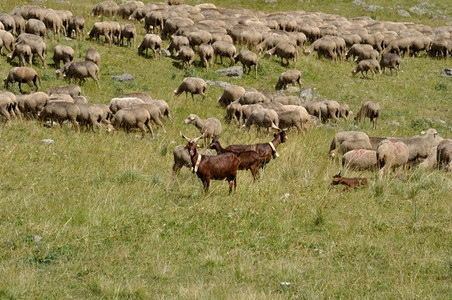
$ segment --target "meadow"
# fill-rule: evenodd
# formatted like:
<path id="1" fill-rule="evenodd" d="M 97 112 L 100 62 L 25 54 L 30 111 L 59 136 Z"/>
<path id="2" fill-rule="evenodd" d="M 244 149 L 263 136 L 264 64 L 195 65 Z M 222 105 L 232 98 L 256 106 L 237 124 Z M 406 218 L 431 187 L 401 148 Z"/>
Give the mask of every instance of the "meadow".
<path id="1" fill-rule="evenodd" d="M 179 137 L 179 130 L 192 138 L 199 135 L 196 128 L 182 122 L 192 112 L 203 118 L 213 116 L 223 121 L 225 110 L 216 104 L 222 88 L 208 86 L 206 100 L 175 97 L 173 91 L 186 75 L 272 90 L 280 73 L 286 70 L 276 58 L 261 59 L 257 79 L 251 74 L 236 80 L 216 75 L 215 70 L 225 67 L 218 64 L 208 71 L 196 65 L 184 72 L 172 58 L 165 57 L 155 60 L 137 55 L 137 49 L 99 44 L 94 41 L 58 41 L 47 38 L 47 69 L 34 66 L 43 79 L 41 92 L 52 86 L 66 84 L 63 79 L 56 79 L 52 64 L 53 48 L 58 44 L 70 45 L 76 52 L 76 60 L 83 60 L 87 49 L 93 47 L 102 54 L 100 88 L 90 79 L 81 88 L 93 103 L 108 103 L 111 98 L 127 92 L 146 91 L 154 98 L 167 100 L 173 116 L 173 123 L 165 122 L 167 133 L 142 139 L 139 133 L 74 132 L 69 125 L 58 128 L 46 128 L 39 121 L 19 120 L 0 127 L 0 299 L 98 299 L 174 299 L 296 299 L 341 298 L 406 299 L 420 298 L 447 299 L 452 293 L 452 175 L 441 170 L 424 171 L 416 168 L 398 170 L 381 180 L 374 171 L 343 171 L 347 177 L 367 177 L 370 185 L 349 192 L 340 187 L 329 189 L 330 178 L 340 170 L 340 163 L 328 157 L 329 145 L 335 133 L 346 130 L 362 130 L 372 136 L 410 137 L 434 127 L 443 138 L 452 138 L 452 79 L 439 76 L 442 69 L 451 67 L 451 60 L 437 60 L 424 55 L 403 58 L 399 77 L 382 74 L 371 80 L 351 76 L 354 62 L 334 62 L 300 54 L 296 67 L 302 72 L 303 88 L 312 88 L 319 97 L 347 103 L 355 114 L 364 101 L 378 101 L 383 109 L 378 128 L 374 131 L 367 120 L 357 127 L 350 121 L 340 120 L 337 126 L 310 128 L 306 134 L 288 131 L 288 141 L 278 147 L 279 157 L 268 164 L 256 183 L 249 172 L 239 171 L 237 193 L 228 195 L 227 182 L 213 181 L 207 194 L 203 193 L 201 181 L 185 167 L 178 176 L 172 175 L 173 147 L 186 141 Z M 348 1 L 279 1 L 271 3 L 232 0 L 211 2 L 221 7 L 238 6 L 269 12 L 299 9 L 339 14 L 348 17 L 367 15 L 380 20 L 402 21 L 394 10 L 366 11 Z M 268 142 L 273 136 L 258 135 L 253 128 L 248 134 L 233 125 L 223 123 L 222 145 Z M 86 18 L 86 33 L 98 19 L 88 16 L 95 1 L 56 2 L 50 0 L 37 5 L 69 10 Z M 434 26 L 446 25 L 447 21 L 415 16 L 402 20 Z M 418 3 L 410 0 L 378 1 L 381 6 L 399 5 L 406 9 Z M 10 12 L 14 6 L 31 4 L 26 1 L 3 0 L 0 12 Z M 0 59 L 0 77 L 5 78 L 11 67 L 4 55 Z M 132 74 L 136 81 L 120 83 L 112 80 L 111 75 Z M 145 32 L 141 24 L 135 22 L 139 34 L 137 47 Z M 447 11 L 446 1 L 436 1 L 436 9 Z M 44 144 L 42 139 L 53 139 L 54 144 Z M 112 17 L 122 24 L 130 21 Z M 10 91 L 20 93 L 16 84 Z M 192 6 L 197 1 L 185 1 Z"/>

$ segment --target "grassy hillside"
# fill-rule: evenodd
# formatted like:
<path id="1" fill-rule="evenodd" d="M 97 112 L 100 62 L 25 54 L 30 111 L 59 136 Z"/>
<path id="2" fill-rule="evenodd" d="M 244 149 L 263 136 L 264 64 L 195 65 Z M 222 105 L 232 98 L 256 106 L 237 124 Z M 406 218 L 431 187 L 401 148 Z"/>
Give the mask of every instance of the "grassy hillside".
<path id="1" fill-rule="evenodd" d="M 178 298 L 187 299 L 210 298 L 218 299 L 359 298 L 448 298 L 451 293 L 452 265 L 452 176 L 444 171 L 400 170 L 380 181 L 374 172 L 345 171 L 346 176 L 368 177 L 370 186 L 346 193 L 341 187 L 329 190 L 330 179 L 340 168 L 339 162 L 328 159 L 329 142 L 338 131 L 360 129 L 373 136 L 412 136 L 433 126 L 443 138 L 452 138 L 451 80 L 440 76 L 441 69 L 451 66 L 451 60 L 438 60 L 423 56 L 403 59 L 400 77 L 383 75 L 371 80 L 351 77 L 353 62 L 334 62 L 301 55 L 296 67 L 302 72 L 304 88 L 315 88 L 320 97 L 347 103 L 355 113 L 362 103 L 369 100 L 378 101 L 382 108 L 379 129 L 373 131 L 367 120 L 357 127 L 341 120 L 337 127 L 311 128 L 305 135 L 290 131 L 288 141 L 277 148 L 281 157 L 271 162 L 255 184 L 249 172 L 239 171 L 237 194 L 227 196 L 227 182 L 213 182 L 208 194 L 203 194 L 201 181 L 185 167 L 177 177 L 171 174 L 173 147 L 184 142 L 179 136 L 179 129 L 189 136 L 198 136 L 197 129 L 182 122 L 192 112 L 203 118 L 214 116 L 223 121 L 225 111 L 215 103 L 222 92 L 221 88 L 209 86 L 206 100 L 175 97 L 173 91 L 186 75 L 272 90 L 283 68 L 277 59 L 261 59 L 257 81 L 253 75 L 234 80 L 219 76 L 214 71 L 223 67 L 217 64 L 207 72 L 197 66 L 183 72 L 172 59 L 164 57 L 155 60 L 138 56 L 136 49 L 115 46 L 109 48 L 95 42 L 62 40 L 58 43 L 73 46 L 78 60 L 82 60 L 87 49 L 93 47 L 102 54 L 100 89 L 90 79 L 81 87 L 92 103 L 108 103 L 111 98 L 126 92 L 147 91 L 153 98 L 167 100 L 175 122 L 165 122 L 167 133 L 154 138 L 137 138 L 137 134 L 90 132 L 75 133 L 69 126 L 46 128 L 36 121 L 18 120 L 0 128 L 0 148 L 0 298 L 13 299 L 48 298 Z M 348 17 L 367 15 L 386 20 L 400 19 L 393 10 L 378 10 L 374 15 L 347 1 L 277 1 L 231 1 L 211 1 L 220 6 L 240 6 L 269 11 L 301 9 L 341 14 Z M 268 142 L 272 137 L 256 134 L 255 128 L 247 135 L 234 126 L 223 124 L 222 144 Z M 86 18 L 88 31 L 97 20 L 88 16 L 95 1 L 71 1 L 71 5 L 52 1 L 45 2 L 46 7 L 69 10 Z M 35 68 L 44 80 L 41 90 L 66 83 L 55 78 L 55 68 L 50 65 L 53 51 L 58 42 L 47 39 L 47 69 Z M 378 1 L 381 6 L 399 5 L 406 9 L 417 4 L 414 0 L 398 1 Z M 135 82 L 117 83 L 110 78 L 125 72 L 135 76 Z M 0 9 L 8 12 L 16 5 L 26 5 L 30 2 L 5 0 Z M 0 77 L 4 78 L 11 67 L 4 56 L 0 58 Z M 448 22 L 420 17 L 419 21 L 432 26 L 444 25 Z M 136 22 L 139 35 L 138 46 L 145 30 Z M 437 1 L 437 10 L 447 10 L 446 3 Z M 48 145 L 41 140 L 51 138 L 56 143 Z M 399 180 L 396 174 L 406 174 L 407 180 Z M 399 122 L 400 126 L 389 125 L 391 121 Z M 122 24 L 128 21 L 112 18 Z M 19 93 L 17 85 L 11 91 Z"/>

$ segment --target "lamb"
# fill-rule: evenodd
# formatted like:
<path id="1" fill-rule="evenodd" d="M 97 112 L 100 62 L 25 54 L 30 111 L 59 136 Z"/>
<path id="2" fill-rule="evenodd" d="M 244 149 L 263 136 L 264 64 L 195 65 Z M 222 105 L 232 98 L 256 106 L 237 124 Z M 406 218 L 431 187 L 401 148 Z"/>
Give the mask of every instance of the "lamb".
<path id="1" fill-rule="evenodd" d="M 355 121 L 355 125 L 357 125 L 366 117 L 370 118 L 369 119 L 372 124 L 372 128 L 375 129 L 377 128 L 377 123 L 380 113 L 380 106 L 378 103 L 370 101 L 366 101 L 362 106 L 354 119 Z"/>
<path id="2" fill-rule="evenodd" d="M 368 184 L 368 182 L 367 178 L 362 178 L 358 177 L 354 178 L 346 178 L 341 176 L 341 170 L 337 175 L 333 176 L 333 180 L 330 185 L 331 186 L 342 184 L 346 186 L 347 186 L 349 191 L 353 188 L 355 188 L 359 186 L 364 186 Z"/>
<path id="3" fill-rule="evenodd" d="M 193 124 L 194 126 L 198 128 L 204 139 L 204 147 L 207 147 L 207 141 L 208 139 L 212 139 L 220 136 L 222 131 L 222 128 L 221 123 L 217 118 L 211 117 L 207 119 L 203 120 L 195 114 L 191 114 L 184 120 L 184 124 Z"/>
<path id="4" fill-rule="evenodd" d="M 69 46 L 67 46 L 57 45 L 54 50 L 54 54 L 53 58 L 54 64 L 56 68 L 60 68 L 60 61 L 63 61 L 64 64 L 73 61 L 74 55 L 74 50 Z"/>
<path id="5" fill-rule="evenodd" d="M 372 148 L 369 138 L 366 133 L 357 131 L 343 131 L 345 132 L 340 132 L 336 134 L 332 141 L 330 145 L 329 153 L 330 157 L 335 158 L 337 152 L 343 154 L 349 151 L 356 149 L 364 149 L 371 150 Z"/>
<path id="6" fill-rule="evenodd" d="M 378 145 L 376 153 L 377 157 L 377 166 L 380 170 L 380 175 L 388 174 L 392 166 L 393 167 L 400 166 L 404 166 L 408 163 L 409 159 L 409 151 L 408 147 L 405 143 L 401 142 L 393 142 L 389 140 L 385 140 Z"/>
<path id="7" fill-rule="evenodd" d="M 89 48 L 86 52 L 85 57 L 85 61 L 89 61 L 94 62 L 100 69 L 100 63 L 101 57 L 99 52 L 98 52 L 94 49 L 93 48 Z"/>
<path id="8" fill-rule="evenodd" d="M 159 117 L 163 118 L 163 115 L 160 110 L 158 106 L 153 104 L 154 103 L 146 103 L 144 104 L 140 104 L 131 106 L 131 108 L 143 108 L 147 110 L 149 112 L 151 120 L 152 121 L 154 122 L 157 128 L 157 134 L 159 134 L 159 130 L 160 126 L 163 130 L 163 133 L 167 133 L 164 126 Z"/>
<path id="9" fill-rule="evenodd" d="M 286 89 L 288 84 L 298 84 L 300 88 L 302 88 L 301 77 L 301 72 L 295 69 L 294 69 L 286 71 L 280 74 L 279 79 L 275 87 L 276 90 Z"/>
<path id="10" fill-rule="evenodd" d="M 235 61 L 234 57 L 236 54 L 236 49 L 234 45 L 230 43 L 222 41 L 217 41 L 212 44 L 212 46 L 214 50 L 214 54 L 215 58 L 214 57 L 215 64 L 217 61 L 217 57 L 220 56 L 220 63 L 223 65 L 222 57 L 227 57 L 229 58 L 231 62 L 231 66 L 235 65 Z"/>
<path id="11" fill-rule="evenodd" d="M 445 139 L 439 143 L 437 147 L 437 164 L 439 168 L 444 167 L 448 172 L 452 172 L 452 140 L 450 139 Z"/>
<path id="12" fill-rule="evenodd" d="M 207 99 L 206 98 L 205 92 L 207 88 L 207 85 L 205 81 L 201 78 L 191 77 L 187 77 L 182 81 L 176 90 L 174 90 L 174 94 L 178 97 L 181 93 L 185 92 L 186 97 L 185 97 L 187 101 L 187 94 L 190 93 L 192 97 L 193 102 L 194 100 L 193 94 L 200 94 L 203 100 Z"/>
<path id="13" fill-rule="evenodd" d="M 192 170 L 193 170 L 193 166 L 189 153 L 187 149 L 185 149 L 185 145 L 179 145 L 174 148 L 173 152 L 174 162 L 172 169 L 173 170 L 173 174 L 175 175 L 179 174 L 181 168 L 184 166 Z M 198 148 L 198 152 L 202 155 L 212 155 L 212 153 L 207 149 L 202 148 Z"/>
<path id="14" fill-rule="evenodd" d="M 53 127 L 53 122 L 55 121 L 61 126 L 63 122 L 67 120 L 72 123 L 72 128 L 76 128 L 78 132 L 80 128 L 77 119 L 80 114 L 80 110 L 78 106 L 72 103 L 64 102 L 53 102 L 55 103 L 50 103 L 46 105 L 43 109 L 40 114 L 42 121 L 50 120 L 50 125 L 51 123 Z"/>
<path id="15" fill-rule="evenodd" d="M 379 62 L 375 59 L 367 59 L 359 62 L 357 66 L 352 70 L 352 75 L 355 76 L 360 71 L 364 78 L 368 78 L 368 71 L 370 70 L 372 74 L 372 79 L 374 78 L 375 72 L 376 70 L 380 74 L 381 74 L 381 70 Z M 366 72 L 365 76 L 364 72 Z"/>
<path id="16" fill-rule="evenodd" d="M 139 128 L 142 133 L 142 138 L 144 138 L 146 133 L 145 125 L 151 133 L 152 136 L 154 136 L 150 122 L 150 118 L 151 118 L 149 113 L 146 109 L 142 108 L 123 108 L 116 112 L 111 121 L 112 125 L 116 128 L 123 127 L 128 135 L 130 129 L 135 128 Z"/>
<path id="17" fill-rule="evenodd" d="M 357 149 L 346 152 L 342 157 L 342 167 L 345 168 L 356 169 L 361 170 L 365 170 L 374 168 L 377 164 L 376 151 L 374 150 L 360 149 Z"/>
<path id="18" fill-rule="evenodd" d="M 29 88 L 33 89 L 33 83 L 37 92 L 38 88 L 37 84 L 38 80 L 41 87 L 41 79 L 35 70 L 31 68 L 25 67 L 15 67 L 10 70 L 10 71 L 8 75 L 4 80 L 4 87 L 8 90 L 10 82 L 11 83 L 18 82 L 19 84 L 19 90 L 22 94 L 21 83 L 26 83 L 31 87 Z"/>
<path id="19" fill-rule="evenodd" d="M 255 78 L 257 78 L 258 60 L 258 59 L 257 55 L 253 52 L 249 50 L 242 50 L 239 54 L 234 57 L 235 60 L 240 62 L 243 66 L 245 74 L 248 66 L 248 70 L 247 74 L 249 74 L 251 70 L 251 67 L 254 66 L 255 72 Z"/>
<path id="20" fill-rule="evenodd" d="M 157 56 L 157 52 L 160 56 L 160 51 L 162 48 L 162 41 L 160 37 L 158 35 L 154 34 L 146 34 L 143 40 L 138 49 L 138 55 L 142 55 L 145 50 L 146 52 L 146 58 L 148 55 L 148 49 L 152 49 L 154 56 L 155 60 Z"/>
<path id="21" fill-rule="evenodd" d="M 186 68 L 185 67 L 186 64 L 188 69 L 189 68 L 193 62 L 195 57 L 195 54 L 192 48 L 188 46 L 183 46 L 180 50 L 176 55 L 177 59 L 183 60 L 182 61 L 182 68 Z"/>
<path id="22" fill-rule="evenodd" d="M 57 86 L 50 88 L 49 87 L 46 91 L 46 94 L 50 96 L 50 95 L 55 94 L 67 94 L 73 97 L 82 95 L 81 94 L 81 89 L 79 86 L 75 85 L 67 85 L 63 86 Z"/>
<path id="23" fill-rule="evenodd" d="M 120 110 L 124 108 L 129 108 L 133 105 L 145 104 L 145 102 L 141 99 L 136 97 L 132 97 L 124 98 L 118 97 L 120 98 L 115 98 L 111 99 L 109 104 L 108 106 L 112 113 L 114 114 L 118 112 Z"/>
<path id="24" fill-rule="evenodd" d="M 245 88 L 242 87 L 237 85 L 229 85 L 224 88 L 224 90 L 222 95 L 218 100 L 218 102 L 220 106 L 225 107 L 231 103 L 235 101 L 238 101 L 245 92 Z"/>
<path id="25" fill-rule="evenodd" d="M 390 69 L 391 71 L 391 76 L 392 74 L 392 70 L 394 69 L 396 70 L 396 74 L 398 77 L 400 67 L 401 59 L 399 55 L 391 53 L 383 53 L 380 62 L 380 66 L 384 74 L 386 67 Z"/>
<path id="26" fill-rule="evenodd" d="M 214 51 L 212 46 L 208 44 L 200 44 L 198 48 L 198 53 L 200 57 L 201 63 L 203 63 L 205 66 L 207 71 L 209 68 L 209 62 L 211 66 L 213 62 Z"/>
<path id="27" fill-rule="evenodd" d="M 49 100 L 49 96 L 45 93 L 41 92 L 32 93 L 27 95 L 23 95 L 17 96 L 18 108 L 22 114 L 29 118 L 37 118 L 39 114 L 42 110 Z"/>
<path id="28" fill-rule="evenodd" d="M 269 109 L 262 109 L 260 110 L 256 110 L 251 113 L 247 119 L 246 123 L 243 127 L 245 131 L 249 131 L 250 128 L 253 124 L 257 126 L 257 128 L 258 132 L 259 132 L 261 128 L 265 128 L 268 133 L 270 128 L 274 128 L 277 129 L 279 125 L 279 119 L 278 115 L 275 110 Z"/>
<path id="29" fill-rule="evenodd" d="M 17 56 L 19 59 L 19 66 L 25 66 L 25 60 L 27 59 L 30 66 L 32 65 L 32 51 L 29 45 L 20 43 L 21 44 L 17 44 L 13 52 L 7 55 L 7 62 L 10 63 Z"/>
<path id="30" fill-rule="evenodd" d="M 286 42 L 282 42 L 284 43 L 280 43 L 275 47 L 271 49 L 266 52 L 266 56 L 271 56 L 275 54 L 281 59 L 281 65 L 285 65 L 283 63 L 283 59 L 286 59 L 287 63 L 287 67 L 289 64 L 289 60 L 293 60 L 295 67 L 297 60 L 298 52 L 296 46 Z"/>

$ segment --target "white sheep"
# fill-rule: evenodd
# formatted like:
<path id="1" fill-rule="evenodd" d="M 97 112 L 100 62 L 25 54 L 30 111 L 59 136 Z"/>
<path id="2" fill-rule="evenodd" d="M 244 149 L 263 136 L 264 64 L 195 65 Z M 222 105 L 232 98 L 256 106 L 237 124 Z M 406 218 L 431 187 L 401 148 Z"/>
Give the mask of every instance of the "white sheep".
<path id="1" fill-rule="evenodd" d="M 207 88 L 207 85 L 205 81 L 201 78 L 191 77 L 187 77 L 182 81 L 176 90 L 174 90 L 174 94 L 178 97 L 181 93 L 185 92 L 186 98 L 187 101 L 187 94 L 190 93 L 192 97 L 192 100 L 194 100 L 193 94 L 200 94 L 203 100 L 207 99 L 206 98 L 205 92 Z"/>
<path id="2" fill-rule="evenodd" d="M 409 159 L 409 148 L 405 143 L 401 142 L 394 142 L 390 140 L 384 140 L 378 145 L 376 153 L 377 157 L 377 165 L 380 170 L 380 175 L 388 174 L 392 167 L 400 166 L 404 166 L 408 163 Z"/>
<path id="3" fill-rule="evenodd" d="M 373 149 L 368 136 L 366 133 L 358 131 L 345 131 L 336 134 L 331 143 L 329 153 L 332 158 L 334 158 L 337 152 L 343 154 L 349 151 L 356 149 L 365 149 L 369 150 Z"/>
<path id="4" fill-rule="evenodd" d="M 362 149 L 356 149 L 346 152 L 342 157 L 342 167 L 344 168 L 357 169 L 362 170 L 374 168 L 377 164 L 376 151 L 372 150 Z"/>
<path id="5" fill-rule="evenodd" d="M 195 114 L 191 114 L 184 120 L 184 124 L 191 124 L 198 128 L 204 139 L 204 147 L 207 147 L 207 139 L 212 139 L 220 136 L 222 131 L 222 128 L 221 123 L 217 118 L 213 117 L 204 120 Z"/>

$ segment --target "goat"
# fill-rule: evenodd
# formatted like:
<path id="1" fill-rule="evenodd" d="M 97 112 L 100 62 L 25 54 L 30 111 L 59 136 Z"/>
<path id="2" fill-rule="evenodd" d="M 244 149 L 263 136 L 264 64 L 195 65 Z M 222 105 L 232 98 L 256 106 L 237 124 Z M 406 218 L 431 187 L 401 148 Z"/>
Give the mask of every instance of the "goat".
<path id="1" fill-rule="evenodd" d="M 364 186 L 368 184 L 368 182 L 367 178 L 362 178 L 358 177 L 354 178 L 346 178 L 341 176 L 341 171 L 339 171 L 339 173 L 334 176 L 333 175 L 333 180 L 330 185 L 331 186 L 335 185 L 342 184 L 348 187 L 348 190 L 350 190 L 357 187 L 361 185 Z"/>
<path id="2" fill-rule="evenodd" d="M 203 136 L 193 139 L 187 138 L 180 132 L 181 137 L 187 140 L 187 143 L 185 147 L 189 153 L 194 170 L 193 171 L 203 183 L 204 190 L 207 194 L 210 184 L 210 180 L 221 180 L 226 179 L 229 184 L 229 195 L 232 190 L 233 185 L 235 193 L 237 184 L 236 180 L 238 167 L 240 163 L 240 159 L 232 153 L 226 153 L 214 156 L 201 155 L 198 151 L 197 141 Z"/>
<path id="3" fill-rule="evenodd" d="M 255 182 L 259 177 L 259 167 L 263 167 L 263 162 L 265 158 L 255 151 L 245 151 L 243 152 L 233 153 L 240 159 L 240 163 L 238 169 L 239 170 L 250 170 L 253 176 Z M 211 149 L 215 149 L 218 154 L 229 153 L 221 145 L 218 139 L 213 139 L 209 147 Z"/>

